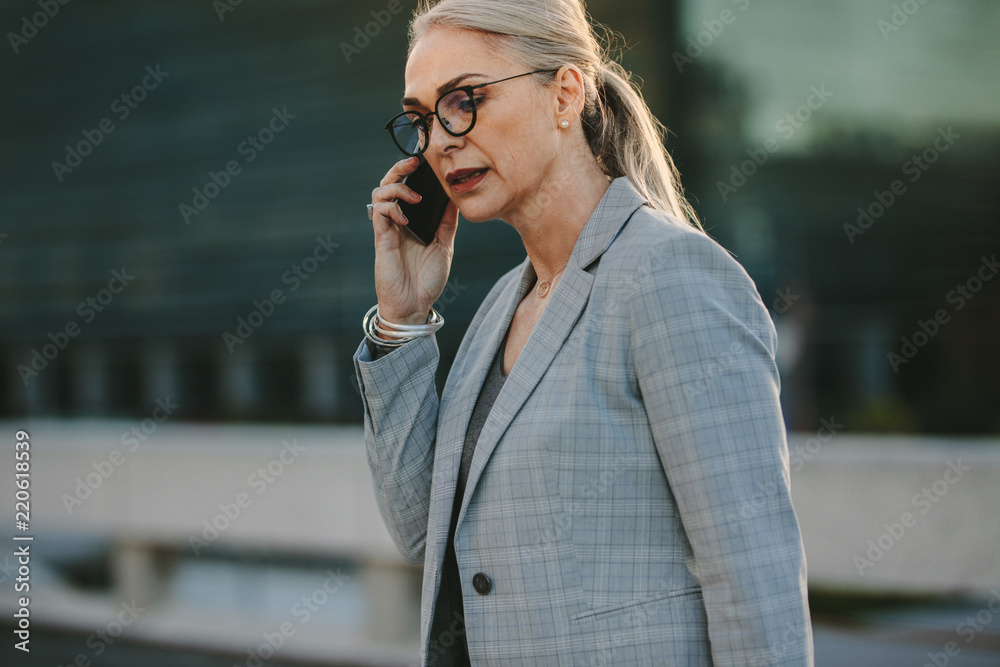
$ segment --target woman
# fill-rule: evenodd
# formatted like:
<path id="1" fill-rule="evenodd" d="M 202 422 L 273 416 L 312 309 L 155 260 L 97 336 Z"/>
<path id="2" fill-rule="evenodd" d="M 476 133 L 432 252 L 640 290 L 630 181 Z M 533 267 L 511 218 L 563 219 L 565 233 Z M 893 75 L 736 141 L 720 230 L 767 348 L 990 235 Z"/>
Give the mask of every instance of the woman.
<path id="1" fill-rule="evenodd" d="M 622 68 L 605 58 L 579 0 L 447 0 L 416 10 L 405 73 L 404 124 L 451 199 L 434 241 L 425 247 L 402 228 L 408 223 L 397 202 L 419 199 L 401 180 L 418 164 L 414 157 L 395 164 L 372 194 L 377 306 L 354 358 L 364 403 L 367 450 L 381 514 L 404 557 L 424 564 L 421 616 L 421 658 L 424 665 L 805 665 L 813 662 L 803 548 L 789 494 L 787 449 L 778 399 L 774 328 L 751 279 L 725 251 L 698 228 L 661 141 L 661 129 Z M 472 223 L 501 218 L 519 231 L 528 257 L 496 282 L 467 330 L 440 398 L 435 389 L 437 313 L 431 309 L 447 281 L 459 212 Z"/>

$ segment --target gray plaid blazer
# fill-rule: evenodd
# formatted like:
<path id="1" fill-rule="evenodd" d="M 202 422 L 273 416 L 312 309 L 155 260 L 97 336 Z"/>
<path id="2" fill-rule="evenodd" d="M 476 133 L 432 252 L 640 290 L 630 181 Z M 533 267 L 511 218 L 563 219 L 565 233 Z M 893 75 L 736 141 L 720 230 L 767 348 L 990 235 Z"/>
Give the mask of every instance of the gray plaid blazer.
<path id="1" fill-rule="evenodd" d="M 467 643 L 473 666 L 812 665 L 812 637 L 807 600 L 804 550 L 789 493 L 788 458 L 775 363 L 776 332 L 753 282 L 740 265 L 710 237 L 647 206 L 627 177 L 614 180 L 579 236 L 569 262 L 493 406 L 475 449 L 455 535 L 455 548 L 462 581 Z M 481 385 L 517 306 L 536 278 L 528 258 L 497 281 L 468 328 L 439 399 L 434 380 L 440 358 L 435 337 L 419 338 L 374 361 L 364 340 L 353 357 L 363 400 L 367 453 L 380 512 L 405 559 L 424 565 L 421 608 L 422 664 L 439 649 L 428 635 L 437 595 L 464 437 Z"/>

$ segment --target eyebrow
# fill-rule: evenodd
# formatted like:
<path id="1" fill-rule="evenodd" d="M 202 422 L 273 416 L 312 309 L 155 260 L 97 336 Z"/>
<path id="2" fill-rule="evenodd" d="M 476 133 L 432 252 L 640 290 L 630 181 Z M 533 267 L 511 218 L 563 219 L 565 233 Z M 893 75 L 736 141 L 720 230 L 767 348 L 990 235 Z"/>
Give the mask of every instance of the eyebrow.
<path id="1" fill-rule="evenodd" d="M 437 88 L 437 97 L 439 98 L 445 93 L 455 88 L 465 79 L 474 77 L 487 78 L 488 75 L 477 73 L 465 73 L 454 78 L 446 82 Z M 404 97 L 401 101 L 401 106 L 423 106 L 417 98 L 408 97 Z"/>

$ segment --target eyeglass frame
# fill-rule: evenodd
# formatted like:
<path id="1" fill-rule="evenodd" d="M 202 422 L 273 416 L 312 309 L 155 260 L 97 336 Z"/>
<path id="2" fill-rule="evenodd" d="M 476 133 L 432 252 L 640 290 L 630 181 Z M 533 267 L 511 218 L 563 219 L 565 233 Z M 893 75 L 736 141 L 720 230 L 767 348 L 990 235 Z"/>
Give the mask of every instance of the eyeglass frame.
<path id="1" fill-rule="evenodd" d="M 440 126 L 450 135 L 456 137 L 466 136 L 475 127 L 477 120 L 477 105 L 475 99 L 474 90 L 495 84 L 530 75 L 539 73 L 558 72 L 560 68 L 552 68 L 532 71 L 490 82 L 473 85 L 460 86 L 449 90 L 441 94 L 435 104 L 434 111 L 425 114 L 421 112 L 412 110 L 399 112 L 386 123 L 385 128 L 389 133 L 397 147 L 405 154 L 411 157 L 422 155 L 429 148 L 431 127 L 429 120 L 431 116 L 436 117 Z M 442 120 L 438 112 L 438 106 L 442 99 L 457 91 L 462 91 L 466 93 L 472 104 L 472 119 L 468 128 L 460 132 L 452 132 Z M 416 114 L 424 126 L 426 138 L 426 144 L 423 149 L 415 153 L 410 153 L 400 145 L 393 130 L 393 123 L 401 117 L 410 114 Z"/>

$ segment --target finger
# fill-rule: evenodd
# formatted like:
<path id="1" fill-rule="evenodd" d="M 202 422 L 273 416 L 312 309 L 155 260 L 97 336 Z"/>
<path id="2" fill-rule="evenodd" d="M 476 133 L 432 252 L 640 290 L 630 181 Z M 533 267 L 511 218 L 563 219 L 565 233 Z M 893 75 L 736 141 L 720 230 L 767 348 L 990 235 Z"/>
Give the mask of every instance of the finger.
<path id="1" fill-rule="evenodd" d="M 401 181 L 404 176 L 412 172 L 417 168 L 419 161 L 419 157 L 411 157 L 399 161 L 392 166 L 380 183 L 381 186 L 384 186 Z"/>
<path id="2" fill-rule="evenodd" d="M 378 187 L 373 190 L 372 197 L 372 203 L 375 204 L 379 202 L 389 202 L 399 198 L 411 203 L 418 203 L 423 197 L 404 183 L 392 183 L 387 185 Z"/>
<path id="3" fill-rule="evenodd" d="M 385 225 L 382 229 L 387 229 L 393 222 L 400 225 L 408 225 L 408 220 L 401 210 L 398 204 L 390 200 L 385 202 L 377 202 L 374 206 L 373 222 Z"/>
<path id="4" fill-rule="evenodd" d="M 440 224 L 435 235 L 438 242 L 448 247 L 452 247 L 457 230 L 459 209 L 454 201 L 449 201 L 444 213 Z"/>

